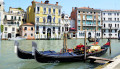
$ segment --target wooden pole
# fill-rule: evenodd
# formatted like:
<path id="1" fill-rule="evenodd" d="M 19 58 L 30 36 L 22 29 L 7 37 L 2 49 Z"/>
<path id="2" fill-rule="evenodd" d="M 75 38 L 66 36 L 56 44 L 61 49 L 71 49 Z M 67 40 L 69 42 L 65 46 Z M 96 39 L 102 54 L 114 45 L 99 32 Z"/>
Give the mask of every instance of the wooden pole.
<path id="1" fill-rule="evenodd" d="M 86 60 L 86 31 L 85 29 L 85 33 L 84 42 L 84 47 L 85 45 L 84 49 L 85 47 L 84 52 L 84 60 Z"/>
<path id="2" fill-rule="evenodd" d="M 111 24 L 110 26 L 110 45 L 109 50 L 111 56 Z"/>

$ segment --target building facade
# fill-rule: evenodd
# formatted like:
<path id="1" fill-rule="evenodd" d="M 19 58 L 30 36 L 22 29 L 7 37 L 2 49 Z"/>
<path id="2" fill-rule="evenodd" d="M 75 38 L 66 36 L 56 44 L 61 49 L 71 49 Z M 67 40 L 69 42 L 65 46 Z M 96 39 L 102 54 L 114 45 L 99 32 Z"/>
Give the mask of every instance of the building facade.
<path id="1" fill-rule="evenodd" d="M 87 7 L 80 7 L 82 8 L 73 7 L 72 10 L 71 14 L 71 18 L 75 20 L 75 28 L 77 31 L 76 35 L 78 39 L 79 38 L 84 38 L 85 32 L 84 34 L 85 29 L 86 31 L 87 29 L 86 36 L 89 37 L 91 36 L 93 39 L 95 36 L 95 29 L 96 31 L 96 36 L 97 38 L 101 38 L 101 26 L 102 28 L 101 21 L 101 10 L 97 9 L 95 9 Z"/>
<path id="2" fill-rule="evenodd" d="M 103 25 L 102 30 L 103 36 L 102 34 L 103 38 L 110 38 L 110 36 L 111 34 L 111 38 L 118 38 L 119 35 L 120 37 L 120 10 L 103 10 L 102 13 L 102 21 Z M 111 30 L 110 28 L 111 25 Z"/>
<path id="3" fill-rule="evenodd" d="M 21 9 L 17 8 L 11 8 L 10 6 L 9 11 L 10 12 L 4 12 L 4 16 L 3 19 L 4 17 L 3 21 L 4 20 L 3 24 L 4 26 L 3 30 L 2 39 L 14 38 L 18 36 L 19 36 L 19 26 L 24 23 L 23 22 L 22 20 L 24 15 L 23 12 L 25 12 Z"/>
<path id="4" fill-rule="evenodd" d="M 35 38 L 38 39 L 46 39 L 50 38 L 48 39 L 55 38 L 61 38 L 61 29 L 60 31 L 61 27 L 61 10 L 62 6 L 58 5 L 58 2 L 55 3 L 57 4 L 50 4 L 48 0 L 47 0 L 44 2 L 41 1 L 41 2 L 32 1 L 32 6 L 29 6 L 27 9 L 27 22 L 35 23 Z"/>
<path id="5" fill-rule="evenodd" d="M 20 36 L 22 36 L 22 37 L 27 39 L 30 40 L 34 40 L 35 38 L 35 28 L 34 24 L 30 23 L 25 23 L 20 26 L 20 30 L 19 33 L 20 31 Z"/>

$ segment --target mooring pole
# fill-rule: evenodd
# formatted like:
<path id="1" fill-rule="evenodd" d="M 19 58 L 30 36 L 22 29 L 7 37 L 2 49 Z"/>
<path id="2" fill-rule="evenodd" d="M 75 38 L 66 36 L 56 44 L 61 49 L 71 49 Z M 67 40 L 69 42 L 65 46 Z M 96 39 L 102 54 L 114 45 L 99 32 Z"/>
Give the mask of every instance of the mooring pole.
<path id="1" fill-rule="evenodd" d="M 86 31 L 85 29 L 85 33 L 84 42 L 84 59 L 86 62 Z"/>
<path id="2" fill-rule="evenodd" d="M 110 38 L 110 45 L 109 50 L 111 56 L 111 26 L 113 25 L 110 25 L 110 36 L 109 34 Z"/>

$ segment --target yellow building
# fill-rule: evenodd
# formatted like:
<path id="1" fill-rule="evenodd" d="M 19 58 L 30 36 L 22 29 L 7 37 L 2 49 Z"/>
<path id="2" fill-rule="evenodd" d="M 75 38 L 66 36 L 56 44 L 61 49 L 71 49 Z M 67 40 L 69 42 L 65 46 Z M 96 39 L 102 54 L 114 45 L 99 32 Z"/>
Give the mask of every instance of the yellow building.
<path id="1" fill-rule="evenodd" d="M 35 33 L 36 31 L 35 35 L 36 33 L 35 37 L 36 39 L 40 39 L 53 38 L 61 38 L 61 32 L 60 34 L 61 24 L 61 10 L 62 6 L 58 5 L 58 2 L 55 3 L 57 4 L 50 4 L 48 0 L 47 0 L 44 2 L 41 1 L 41 2 L 32 1 L 32 6 L 29 6 L 27 9 L 27 22 L 31 23 L 35 23 Z"/>

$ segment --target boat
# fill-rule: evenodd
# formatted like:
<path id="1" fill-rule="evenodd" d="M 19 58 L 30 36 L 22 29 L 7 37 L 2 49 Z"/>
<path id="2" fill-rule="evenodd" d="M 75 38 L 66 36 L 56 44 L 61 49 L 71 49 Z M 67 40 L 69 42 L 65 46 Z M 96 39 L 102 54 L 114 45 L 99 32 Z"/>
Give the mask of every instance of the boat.
<path id="1" fill-rule="evenodd" d="M 22 59 L 34 59 L 34 57 L 33 53 L 34 55 L 33 51 L 24 51 L 19 48 L 19 42 L 17 41 L 16 40 L 14 44 L 15 48 L 14 52 L 17 53 L 17 56 Z M 55 53 L 55 51 L 40 51 L 38 52 L 43 52 L 44 54 L 51 53 Z"/>
<path id="2" fill-rule="evenodd" d="M 118 40 L 120 40 L 120 36 L 119 35 Z"/>
<path id="3" fill-rule="evenodd" d="M 83 53 L 79 54 L 75 52 L 69 52 L 59 53 L 55 53 L 51 54 L 53 53 L 49 54 L 45 54 L 41 52 L 38 52 L 37 48 L 37 44 L 34 42 L 32 42 L 32 47 L 33 45 L 35 59 L 37 62 L 44 63 L 48 63 L 61 62 L 74 62 L 83 61 L 84 59 L 84 53 L 82 54 Z M 106 53 L 110 44 L 110 42 L 107 42 L 105 45 L 101 46 L 101 51 L 98 51 L 90 53 L 86 53 L 86 57 L 90 56 L 94 56 L 98 57 Z"/>
<path id="4" fill-rule="evenodd" d="M 26 38 L 18 37 L 14 38 L 8 38 L 9 41 L 13 41 L 18 40 L 16 41 L 21 40 L 26 40 Z"/>
<path id="5" fill-rule="evenodd" d="M 95 42 L 95 38 L 88 37 L 88 41 L 91 42 Z"/>

